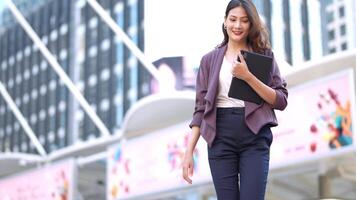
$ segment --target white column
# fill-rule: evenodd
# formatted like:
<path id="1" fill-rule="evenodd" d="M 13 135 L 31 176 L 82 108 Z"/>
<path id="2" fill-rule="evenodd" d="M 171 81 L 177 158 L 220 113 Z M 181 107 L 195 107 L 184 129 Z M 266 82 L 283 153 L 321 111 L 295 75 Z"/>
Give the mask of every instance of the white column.
<path id="1" fill-rule="evenodd" d="M 284 45 L 284 39 L 285 41 L 284 34 L 285 24 L 283 21 L 283 2 L 280 0 L 274 0 L 272 4 L 272 11 L 273 9 L 271 23 L 272 35 L 270 36 L 273 44 L 273 48 L 274 54 L 275 54 L 279 55 L 281 59 L 285 60 L 286 56 L 286 53 Z"/>
<path id="2" fill-rule="evenodd" d="M 320 1 L 318 0 L 308 0 L 307 3 L 308 9 L 309 33 L 310 49 L 311 59 L 320 59 L 322 56 L 322 28 L 320 14 Z"/>
<path id="3" fill-rule="evenodd" d="M 301 0 L 290 0 L 289 2 L 290 18 L 290 22 L 291 40 L 292 59 L 293 65 L 297 64 L 298 63 L 304 62 L 303 49 L 303 31 L 301 17 Z"/>

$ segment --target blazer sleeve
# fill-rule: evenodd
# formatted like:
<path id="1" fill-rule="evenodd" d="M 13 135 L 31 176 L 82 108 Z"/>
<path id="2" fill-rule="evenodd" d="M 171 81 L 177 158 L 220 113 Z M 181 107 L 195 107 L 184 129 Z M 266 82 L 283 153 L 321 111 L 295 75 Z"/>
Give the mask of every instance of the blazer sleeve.
<path id="1" fill-rule="evenodd" d="M 208 84 L 208 64 L 206 56 L 203 56 L 201 60 L 196 80 L 196 93 L 195 106 L 192 120 L 188 127 L 193 128 L 191 127 L 196 126 L 200 127 L 202 121 L 206 103 L 205 96 L 207 92 Z"/>
<path id="2" fill-rule="evenodd" d="M 288 95 L 288 91 L 286 88 L 287 84 L 285 80 L 281 77 L 279 68 L 277 63 L 275 60 L 273 52 L 271 50 L 271 55 L 273 58 L 273 66 L 272 75 L 271 88 L 275 89 L 276 93 L 276 100 L 273 105 L 270 106 L 274 109 L 280 110 L 284 110 L 286 107 L 288 103 L 287 101 Z"/>

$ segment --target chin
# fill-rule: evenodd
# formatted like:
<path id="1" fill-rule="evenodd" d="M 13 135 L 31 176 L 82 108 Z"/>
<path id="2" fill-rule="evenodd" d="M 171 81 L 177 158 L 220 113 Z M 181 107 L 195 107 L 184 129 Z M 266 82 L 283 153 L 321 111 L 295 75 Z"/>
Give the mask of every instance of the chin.
<path id="1" fill-rule="evenodd" d="M 232 41 L 236 43 L 239 43 L 246 42 L 247 39 L 245 37 L 241 38 L 243 37 L 240 37 L 236 38 L 232 38 Z"/>

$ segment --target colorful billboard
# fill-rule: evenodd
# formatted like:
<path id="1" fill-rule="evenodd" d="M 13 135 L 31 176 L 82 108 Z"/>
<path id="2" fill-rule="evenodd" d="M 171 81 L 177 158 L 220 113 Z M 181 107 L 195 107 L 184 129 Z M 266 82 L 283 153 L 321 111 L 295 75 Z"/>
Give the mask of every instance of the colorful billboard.
<path id="1" fill-rule="evenodd" d="M 353 75 L 353 70 L 347 70 L 306 83 L 289 89 L 288 107 L 282 112 L 277 112 L 277 117 L 279 121 L 279 126 L 273 129 L 274 140 L 271 149 L 271 168 L 275 168 L 279 166 L 284 166 L 308 160 L 312 160 L 333 155 L 333 154 L 351 150 L 355 148 L 355 129 L 354 131 L 355 122 L 355 91 Z"/>
<path id="2" fill-rule="evenodd" d="M 171 127 L 162 129 L 114 146 L 108 149 L 107 188 L 107 200 L 125 199 L 132 197 L 137 197 L 158 192 L 163 192 L 172 189 L 186 187 L 189 185 L 182 179 L 182 171 L 181 164 L 184 152 L 186 148 L 190 134 L 189 122 L 185 122 Z M 194 185 L 211 181 L 211 179 L 207 157 L 206 145 L 205 141 L 201 138 L 198 143 L 194 155 L 195 171 L 192 179 Z"/>
<path id="3" fill-rule="evenodd" d="M 75 180 L 74 182 L 75 168 L 73 159 L 55 164 L 46 166 L 33 170 L 26 172 L 7 178 L 0 180 L 0 200 L 73 200 L 74 198 Z"/>

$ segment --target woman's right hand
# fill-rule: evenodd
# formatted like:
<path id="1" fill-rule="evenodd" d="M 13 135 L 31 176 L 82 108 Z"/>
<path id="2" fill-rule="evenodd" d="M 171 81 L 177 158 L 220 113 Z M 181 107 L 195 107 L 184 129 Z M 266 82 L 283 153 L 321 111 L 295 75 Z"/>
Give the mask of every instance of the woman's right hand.
<path id="1" fill-rule="evenodd" d="M 186 151 L 184 155 L 184 158 L 182 164 L 183 174 L 183 179 L 189 183 L 190 184 L 192 184 L 192 180 L 189 178 L 193 176 L 194 163 L 193 160 L 193 153 L 188 151 Z"/>

